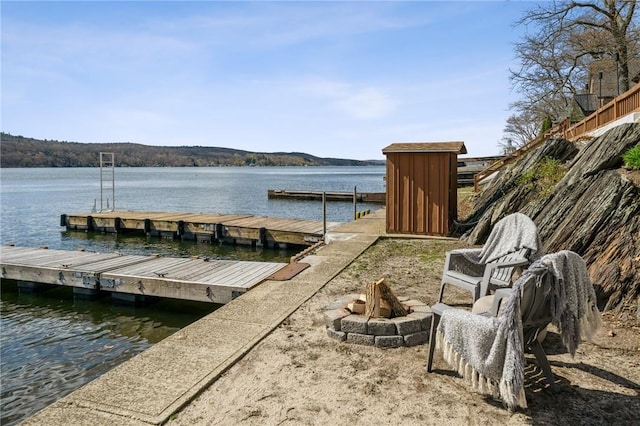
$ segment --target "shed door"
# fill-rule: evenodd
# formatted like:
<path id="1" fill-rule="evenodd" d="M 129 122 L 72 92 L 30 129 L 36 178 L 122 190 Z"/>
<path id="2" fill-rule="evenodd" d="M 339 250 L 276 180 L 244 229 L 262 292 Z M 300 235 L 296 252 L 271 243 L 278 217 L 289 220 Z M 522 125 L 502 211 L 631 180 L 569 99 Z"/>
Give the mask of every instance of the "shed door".
<path id="1" fill-rule="evenodd" d="M 452 153 L 388 153 L 387 160 L 387 232 L 433 235 L 446 235 L 448 231 L 449 217 L 451 158 Z"/>

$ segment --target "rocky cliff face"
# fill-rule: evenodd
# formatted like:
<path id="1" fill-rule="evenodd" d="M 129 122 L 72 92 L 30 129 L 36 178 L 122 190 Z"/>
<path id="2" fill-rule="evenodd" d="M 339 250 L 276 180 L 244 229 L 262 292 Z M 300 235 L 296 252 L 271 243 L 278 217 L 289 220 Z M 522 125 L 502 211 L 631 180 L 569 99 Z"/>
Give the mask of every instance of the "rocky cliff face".
<path id="1" fill-rule="evenodd" d="M 640 143 L 640 123 L 620 125 L 578 150 L 567 140 L 550 140 L 503 171 L 477 198 L 469 223 L 478 223 L 462 238 L 473 244 L 482 244 L 497 221 L 508 214 L 519 211 L 531 217 L 538 227 L 547 253 L 567 249 L 579 253 L 586 261 L 602 307 L 607 310 L 635 300 L 640 294 L 640 193 L 638 172 L 630 173 L 622 168 L 622 155 L 630 148 Z M 566 173 L 556 184 L 546 187 L 537 183 L 530 172 L 537 165 L 547 161 L 550 157 L 566 167 Z M 522 179 L 528 173 L 528 179 Z"/>

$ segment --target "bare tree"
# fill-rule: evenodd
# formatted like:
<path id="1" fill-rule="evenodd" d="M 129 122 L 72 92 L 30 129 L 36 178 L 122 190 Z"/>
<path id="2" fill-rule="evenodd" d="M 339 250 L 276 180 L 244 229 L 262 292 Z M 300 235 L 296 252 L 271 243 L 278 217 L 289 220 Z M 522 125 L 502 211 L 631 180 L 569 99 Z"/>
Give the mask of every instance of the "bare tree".
<path id="1" fill-rule="evenodd" d="M 516 24 L 532 28 L 535 33 L 525 35 L 522 41 L 515 44 L 515 52 L 520 61 L 520 69 L 510 70 L 512 85 L 522 97 L 510 106 L 522 120 L 532 120 L 537 122 L 537 129 L 546 116 L 557 122 L 569 116 L 573 99 L 587 84 L 589 75 L 588 68 L 593 61 L 606 59 L 617 60 L 620 91 L 628 91 L 630 84 L 629 61 L 638 55 L 640 44 L 639 24 L 635 14 L 636 0 L 596 0 L 590 1 L 554 1 L 541 3 L 534 9 L 527 12 Z"/>
<path id="2" fill-rule="evenodd" d="M 521 114 L 514 114 L 507 118 L 506 124 L 503 130 L 504 135 L 501 142 L 498 144 L 504 154 L 509 154 L 533 139 L 538 135 L 541 129 L 542 120 L 538 120 L 532 112 L 525 111 Z"/>

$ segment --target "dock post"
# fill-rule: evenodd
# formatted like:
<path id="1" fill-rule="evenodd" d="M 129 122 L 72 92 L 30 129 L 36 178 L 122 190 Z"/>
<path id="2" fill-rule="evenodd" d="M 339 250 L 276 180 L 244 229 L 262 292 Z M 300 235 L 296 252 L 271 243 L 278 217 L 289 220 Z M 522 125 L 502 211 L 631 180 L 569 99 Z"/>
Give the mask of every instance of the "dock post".
<path id="1" fill-rule="evenodd" d="M 356 215 L 357 209 L 357 188 L 358 187 L 354 186 L 353 197 L 353 206 L 354 216 L 353 214 L 354 219 L 357 219 Z"/>
<path id="2" fill-rule="evenodd" d="M 185 224 L 184 220 L 179 220 L 178 222 L 177 235 L 181 238 L 183 239 L 184 238 L 185 230 L 184 232 Z"/>
<path id="3" fill-rule="evenodd" d="M 260 243 L 263 247 L 267 247 L 268 244 L 267 239 L 267 235 L 266 237 L 267 232 L 265 231 L 267 231 L 265 227 L 261 227 L 259 230 L 259 237 Z"/>
<path id="4" fill-rule="evenodd" d="M 61 214 L 60 219 L 60 226 L 67 226 L 67 215 L 65 214 Z"/>
<path id="5" fill-rule="evenodd" d="M 93 222 L 93 217 L 89 215 L 86 219 L 86 231 L 88 232 L 92 232 L 94 231 Z"/>
<path id="6" fill-rule="evenodd" d="M 326 229 L 327 227 L 326 222 L 327 224 L 326 215 L 326 192 L 323 192 L 322 195 L 323 216 L 323 240 L 326 240 Z"/>
<path id="7" fill-rule="evenodd" d="M 121 228 L 121 219 L 120 217 L 116 217 L 115 219 L 114 217 L 114 231 L 116 234 L 120 232 Z"/>
<path id="8" fill-rule="evenodd" d="M 216 223 L 215 226 L 215 237 L 218 242 L 222 242 L 224 241 L 223 230 L 223 225 L 220 223 Z"/>
<path id="9" fill-rule="evenodd" d="M 144 221 L 144 231 L 146 235 L 149 235 L 151 232 L 151 220 L 147 218 L 145 218 Z"/>

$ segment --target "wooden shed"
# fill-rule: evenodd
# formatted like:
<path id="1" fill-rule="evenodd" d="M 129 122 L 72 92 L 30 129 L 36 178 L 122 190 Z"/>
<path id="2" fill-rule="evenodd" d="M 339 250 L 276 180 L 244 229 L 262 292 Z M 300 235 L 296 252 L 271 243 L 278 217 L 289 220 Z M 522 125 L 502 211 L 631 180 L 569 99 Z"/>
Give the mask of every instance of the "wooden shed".
<path id="1" fill-rule="evenodd" d="M 457 217 L 457 155 L 467 153 L 463 142 L 438 142 L 436 143 L 393 143 L 381 151 L 387 156 L 386 165 L 386 229 L 388 233 L 416 234 L 421 235 L 447 235 L 453 222 Z"/>

